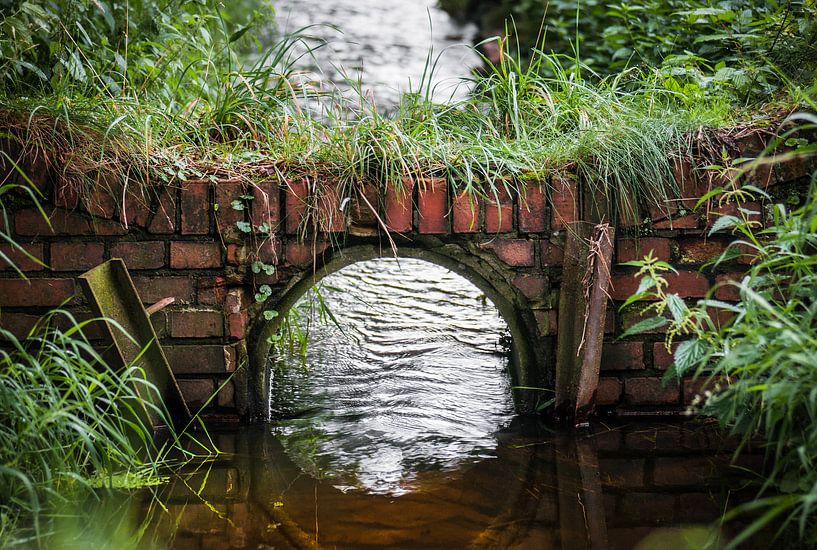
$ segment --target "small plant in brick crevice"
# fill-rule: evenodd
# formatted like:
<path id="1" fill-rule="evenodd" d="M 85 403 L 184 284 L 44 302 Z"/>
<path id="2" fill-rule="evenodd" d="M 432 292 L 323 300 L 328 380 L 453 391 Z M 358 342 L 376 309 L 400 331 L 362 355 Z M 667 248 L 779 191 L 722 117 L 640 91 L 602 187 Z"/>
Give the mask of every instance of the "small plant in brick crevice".
<path id="1" fill-rule="evenodd" d="M 791 212 L 781 203 L 773 208 L 773 222 L 767 229 L 757 227 L 755 212 L 738 210 L 738 215 L 720 217 L 711 231 L 729 230 L 738 237 L 725 253 L 711 263 L 715 266 L 748 250 L 753 262 L 740 280 L 722 283 L 737 290 L 737 303 L 714 299 L 715 286 L 706 297 L 692 306 L 668 291 L 666 275 L 673 268 L 650 255 L 629 265 L 639 267 L 640 287 L 625 305 L 644 299 L 656 301 L 646 308 L 655 315 L 633 326 L 625 335 L 665 326 L 667 349 L 675 340 L 674 363 L 665 377 L 691 377 L 699 380 L 706 390 L 693 405 L 702 414 L 715 417 L 746 443 L 759 437 L 766 449 L 768 470 L 757 500 L 725 514 L 725 522 L 747 512 L 755 518 L 729 545 L 734 548 L 774 522 L 783 537 L 796 539 L 798 544 L 817 544 L 817 460 L 817 280 L 817 171 L 804 204 Z M 798 155 L 813 155 L 817 150 L 814 145 L 799 150 Z M 807 114 L 805 119 L 815 125 L 817 118 Z"/>

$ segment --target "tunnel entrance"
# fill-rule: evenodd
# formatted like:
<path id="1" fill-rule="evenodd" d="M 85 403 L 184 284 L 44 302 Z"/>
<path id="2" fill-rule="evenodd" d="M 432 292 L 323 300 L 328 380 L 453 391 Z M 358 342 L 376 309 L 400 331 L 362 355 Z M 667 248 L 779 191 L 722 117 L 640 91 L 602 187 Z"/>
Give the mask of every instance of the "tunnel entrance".
<path id="1" fill-rule="evenodd" d="M 342 490 L 359 489 L 372 493 L 403 494 L 430 475 L 457 470 L 492 454 L 496 446 L 495 434 L 510 423 L 514 412 L 510 371 L 511 355 L 511 330 L 489 298 L 476 286 L 454 272 L 426 260 L 411 258 L 381 258 L 353 263 L 323 278 L 291 307 L 273 339 L 267 365 L 269 385 L 268 414 L 275 431 L 293 461 L 315 478 L 332 478 Z"/>

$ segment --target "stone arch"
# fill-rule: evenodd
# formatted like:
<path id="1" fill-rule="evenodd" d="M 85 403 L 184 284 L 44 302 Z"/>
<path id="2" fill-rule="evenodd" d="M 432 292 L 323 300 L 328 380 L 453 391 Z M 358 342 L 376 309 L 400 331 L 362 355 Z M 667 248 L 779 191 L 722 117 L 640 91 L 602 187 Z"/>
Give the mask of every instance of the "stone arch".
<path id="1" fill-rule="evenodd" d="M 537 323 L 527 298 L 512 282 L 514 273 L 490 252 L 468 243 L 446 243 L 436 238 L 422 238 L 397 248 L 397 257 L 421 259 L 448 269 L 471 282 L 490 299 L 508 326 L 512 337 L 510 373 L 516 410 L 521 413 L 534 411 L 543 391 L 530 389 L 551 387 L 552 373 L 548 373 L 548 358 L 551 353 L 550 346 L 537 335 Z M 248 382 L 250 413 L 255 420 L 265 419 L 268 414 L 266 404 L 270 383 L 267 362 L 271 347 L 268 338 L 278 329 L 283 315 L 315 284 L 328 275 L 357 262 L 386 257 L 393 257 L 392 251 L 377 244 L 367 243 L 336 249 L 323 254 L 312 267 L 293 275 L 284 287 L 271 295 L 264 307 L 274 309 L 282 314 L 270 321 L 264 320 L 260 307 L 255 313 L 250 334 L 248 350 L 249 360 Z"/>

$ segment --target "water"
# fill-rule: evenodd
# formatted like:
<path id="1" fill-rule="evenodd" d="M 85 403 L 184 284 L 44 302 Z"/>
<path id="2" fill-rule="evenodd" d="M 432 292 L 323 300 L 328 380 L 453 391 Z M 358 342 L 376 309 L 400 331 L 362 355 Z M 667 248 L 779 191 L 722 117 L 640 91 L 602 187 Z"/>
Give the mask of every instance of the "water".
<path id="1" fill-rule="evenodd" d="M 88 506 L 83 512 L 94 519 L 78 524 L 101 533 L 109 545 L 114 527 L 128 520 L 127 503 L 142 511 L 124 533 L 140 524 L 144 535 L 140 547 L 192 549 L 221 548 L 305 549 L 430 548 L 528 549 L 571 548 L 664 550 L 670 548 L 702 548 L 709 537 L 720 536 L 723 542 L 744 524 L 736 523 L 724 528 L 709 527 L 727 503 L 732 507 L 752 499 L 757 489 L 738 468 L 728 466 L 732 445 L 709 426 L 669 424 L 594 425 L 591 431 L 577 435 L 550 433 L 546 426 L 516 420 L 498 433 L 494 458 L 480 461 L 456 475 L 425 475 L 412 492 L 399 496 L 338 489 L 334 479 L 315 478 L 290 459 L 291 454 L 266 426 L 247 427 L 213 436 L 224 453 L 216 461 L 186 468 L 167 484 L 118 504 L 108 499 Z M 761 457 L 748 454 L 740 465 L 755 469 Z M 770 547 L 762 534 L 753 538 L 753 548 Z"/>
<path id="2" fill-rule="evenodd" d="M 338 489 L 397 495 L 408 493 L 430 473 L 455 472 L 482 459 L 495 458 L 496 432 L 511 423 L 513 412 L 507 353 L 502 341 L 508 333 L 507 325 L 477 287 L 450 271 L 420 259 L 378 259 L 354 264 L 323 279 L 321 294 L 338 321 L 314 324 L 310 329 L 308 350 L 304 361 L 297 350 L 279 354 L 272 364 L 270 406 L 276 432 L 293 460 L 312 475 L 332 479 Z"/>
<path id="3" fill-rule="evenodd" d="M 402 92 L 419 90 L 427 67 L 427 58 L 431 47 L 436 65 L 431 81 L 435 99 L 442 101 L 452 96 L 460 98 L 469 91 L 460 82 L 461 78 L 470 76 L 471 69 L 481 66 L 481 58 L 466 44 L 471 44 L 478 31 L 473 24 L 459 24 L 437 7 L 435 0 L 281 0 L 274 3 L 279 32 L 291 32 L 313 25 L 306 31 L 313 36 L 330 43 L 314 55 L 302 58 L 299 64 L 305 80 L 321 82 L 325 90 L 336 86 L 349 92 L 347 81 L 363 82 L 362 91 L 366 97 L 373 97 L 380 110 L 393 110 Z"/>

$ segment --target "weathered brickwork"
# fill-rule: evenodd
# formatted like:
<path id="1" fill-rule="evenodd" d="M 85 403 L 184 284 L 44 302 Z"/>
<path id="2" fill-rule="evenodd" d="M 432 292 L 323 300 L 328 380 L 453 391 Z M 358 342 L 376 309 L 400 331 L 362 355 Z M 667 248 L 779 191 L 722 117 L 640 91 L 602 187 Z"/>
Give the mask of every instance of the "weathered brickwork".
<path id="1" fill-rule="evenodd" d="M 567 223 L 580 219 L 582 186 L 568 176 L 526 186 L 522 196 L 501 184 L 481 198 L 462 194 L 443 179 L 432 178 L 407 179 L 382 191 L 370 184 L 349 191 L 329 182 L 272 179 L 250 183 L 236 179 L 176 181 L 137 193 L 117 188 L 81 195 L 52 175 L 34 175 L 35 184 L 47 194 L 46 208 L 50 224 L 23 198 L 10 209 L 10 234 L 35 260 L 3 247 L 30 278 L 24 282 L 7 265 L 0 266 L 0 325 L 21 336 L 40 314 L 74 296 L 69 306 L 82 315 L 89 314 L 74 277 L 108 258 L 123 257 L 146 306 L 170 296 L 176 300 L 152 318 L 183 392 L 193 405 L 205 402 L 207 393 L 222 385 L 240 365 L 251 365 L 234 376 L 210 406 L 213 414 L 244 416 L 263 400 L 256 341 L 265 323 L 261 311 L 289 307 L 296 285 L 327 268 L 367 256 L 354 251 L 369 250 L 368 256 L 390 256 L 392 242 L 399 253 L 432 259 L 473 279 L 499 307 L 517 337 L 524 339 L 525 368 L 515 371 L 515 384 L 540 387 L 551 385 L 556 334 L 559 325 L 557 301 Z M 714 283 L 727 283 L 715 292 L 718 299 L 733 301 L 739 298 L 727 282 L 744 272 L 750 257 L 743 255 L 713 270 L 704 268 L 712 257 L 724 251 L 732 237 L 726 233 L 708 234 L 717 215 L 737 212 L 738 207 L 754 211 L 757 224 L 767 223 L 769 203 L 710 205 L 693 213 L 688 210 L 711 185 L 686 162 L 676 162 L 677 183 L 684 196 L 663 208 L 651 207 L 619 220 L 614 263 L 635 260 L 650 251 L 679 270 L 670 276 L 670 290 L 691 301 L 705 296 Z M 603 363 L 597 398 L 599 406 L 633 408 L 682 408 L 696 393 L 691 381 L 663 387 L 658 380 L 672 362 L 660 331 L 619 342 L 615 336 L 639 320 L 646 304 L 638 303 L 621 312 L 617 307 L 639 286 L 632 267 L 614 266 Z M 740 178 L 775 193 L 803 187 L 810 165 L 785 162 Z M 270 297 L 261 305 L 254 297 L 268 284 Z"/>

